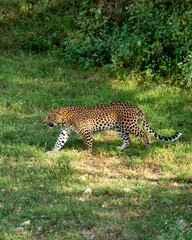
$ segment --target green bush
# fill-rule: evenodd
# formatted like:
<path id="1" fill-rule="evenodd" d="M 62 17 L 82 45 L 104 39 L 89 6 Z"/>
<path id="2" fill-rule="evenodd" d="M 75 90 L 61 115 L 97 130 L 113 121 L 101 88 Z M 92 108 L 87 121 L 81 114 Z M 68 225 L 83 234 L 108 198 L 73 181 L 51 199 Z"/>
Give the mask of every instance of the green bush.
<path id="1" fill-rule="evenodd" d="M 142 1 L 138 0 L 128 3 L 122 2 L 120 12 L 108 17 L 104 10 L 104 6 L 100 6 L 94 5 L 92 1 L 85 0 L 80 8 L 79 15 L 76 20 L 76 31 L 70 32 L 64 42 L 65 54 L 71 62 L 78 63 L 85 68 L 97 65 L 97 66 L 104 65 L 113 71 L 118 71 L 124 68 L 129 71 L 132 70 L 139 71 L 143 76 L 147 76 L 149 71 L 155 80 L 162 79 L 161 77 L 170 79 L 171 83 L 177 79 L 177 84 L 189 87 L 191 84 L 191 57 L 190 49 L 192 49 L 192 24 L 190 20 L 192 16 L 191 5 L 190 1 L 167 1 L 161 0 L 151 1 Z"/>
<path id="2" fill-rule="evenodd" d="M 99 7 L 90 6 L 89 1 L 85 1 L 81 6 L 79 15 L 76 20 L 76 25 L 77 31 L 69 33 L 67 38 L 63 41 L 65 51 L 65 55 L 68 59 L 74 63 L 80 63 L 80 65 L 86 68 L 90 67 L 95 65 L 100 66 L 109 62 L 111 57 L 111 50 L 108 44 L 107 40 L 108 36 L 112 33 L 112 29 L 108 28 L 110 23 L 108 17 L 102 15 L 102 9 Z"/>
<path id="3" fill-rule="evenodd" d="M 75 5 L 75 1 L 65 0 L 66 1 L 60 0 L 53 1 L 41 0 L 24 0 L 20 1 L 16 0 L 8 1 L 10 0 L 0 1 L 0 33 L 2 37 L 0 39 L 0 49 L 8 51 L 12 49 L 17 50 L 21 50 L 29 51 L 33 53 L 38 53 L 40 52 L 49 53 L 59 48 L 61 43 L 66 36 L 69 31 L 74 28 L 73 19 L 76 13 L 76 8 L 79 7 Z"/>
<path id="4" fill-rule="evenodd" d="M 192 19 L 191 0 L 153 0 L 143 1 L 139 0 L 131 1 L 119 0 L 119 8 L 115 7 L 115 0 L 108 1 L 88 0 L 81 1 L 59 0 L 50 1 L 44 0 L 24 0 L 20 1 L 16 0 L 10 1 L 7 0 L 0 3 L 0 31 L 1 37 L 0 42 L 0 46 L 3 50 L 20 49 L 34 53 L 41 52 L 48 54 L 53 54 L 69 61 L 74 64 L 85 68 L 102 66 L 121 77 L 134 72 L 142 82 L 148 83 L 165 81 L 170 84 L 176 84 L 183 87 L 191 87 L 192 77 Z M 109 4 L 114 8 L 108 12 Z"/>

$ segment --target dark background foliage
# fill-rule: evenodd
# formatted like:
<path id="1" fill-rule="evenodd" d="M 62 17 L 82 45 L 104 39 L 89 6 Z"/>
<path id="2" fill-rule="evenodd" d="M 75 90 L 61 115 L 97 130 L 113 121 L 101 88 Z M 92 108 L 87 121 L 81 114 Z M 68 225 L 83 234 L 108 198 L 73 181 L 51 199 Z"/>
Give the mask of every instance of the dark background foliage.
<path id="1" fill-rule="evenodd" d="M 79 1 L 75 0 L 71 1 L 52 0 L 48 1 L 42 0 L 27 0 L 19 1 L 15 0 L 13 1 L 4 1 L 0 2 L 1 12 L 0 26 L 1 28 L 0 33 L 4 36 L 0 41 L 1 47 L 6 50 L 15 49 L 23 49 L 32 52 L 43 52 L 54 55 L 86 69 L 92 67 L 104 67 L 114 73 L 122 77 L 132 73 L 139 74 L 141 81 L 146 83 L 157 82 L 164 82 L 177 85 L 183 87 L 190 87 L 192 76 L 192 13 L 190 0 L 150 0 L 146 1 L 137 0 L 133 1 L 117 0 L 91 0 Z"/>

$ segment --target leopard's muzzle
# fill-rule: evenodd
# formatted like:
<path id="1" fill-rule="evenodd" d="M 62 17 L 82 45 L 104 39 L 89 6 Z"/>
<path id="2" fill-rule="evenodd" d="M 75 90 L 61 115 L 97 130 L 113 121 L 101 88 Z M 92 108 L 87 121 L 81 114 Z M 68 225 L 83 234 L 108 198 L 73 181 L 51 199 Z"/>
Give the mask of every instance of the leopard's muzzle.
<path id="1" fill-rule="evenodd" d="M 44 123 L 48 125 L 50 128 L 54 127 L 55 124 L 53 123 L 47 123 L 45 120 Z"/>
<path id="2" fill-rule="evenodd" d="M 51 128 L 54 127 L 54 123 L 50 123 L 47 125 Z"/>

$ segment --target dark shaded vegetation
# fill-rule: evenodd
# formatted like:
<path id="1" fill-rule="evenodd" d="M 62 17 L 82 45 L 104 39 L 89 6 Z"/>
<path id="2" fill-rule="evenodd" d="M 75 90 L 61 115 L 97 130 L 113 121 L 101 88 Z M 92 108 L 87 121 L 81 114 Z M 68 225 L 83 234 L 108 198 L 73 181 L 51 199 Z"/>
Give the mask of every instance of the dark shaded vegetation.
<path id="1" fill-rule="evenodd" d="M 0 2 L 1 12 L 0 24 L 1 28 L 0 33 L 4 36 L 0 41 L 2 48 L 7 50 L 14 49 L 23 49 L 34 53 L 41 52 L 59 57 L 64 61 L 69 61 L 75 65 L 86 68 L 103 66 L 111 72 L 117 74 L 120 78 L 127 79 L 127 76 L 134 75 L 140 82 L 150 84 L 153 82 L 175 84 L 181 87 L 190 87 L 192 75 L 192 19 L 191 1 L 173 0 L 126 1 L 122 0 L 100 1 L 87 0 L 83 1 L 64 1 L 58 0 L 47 1 L 43 0 L 35 1 L 27 1 L 29 0 L 15 1 L 4 1 Z"/>

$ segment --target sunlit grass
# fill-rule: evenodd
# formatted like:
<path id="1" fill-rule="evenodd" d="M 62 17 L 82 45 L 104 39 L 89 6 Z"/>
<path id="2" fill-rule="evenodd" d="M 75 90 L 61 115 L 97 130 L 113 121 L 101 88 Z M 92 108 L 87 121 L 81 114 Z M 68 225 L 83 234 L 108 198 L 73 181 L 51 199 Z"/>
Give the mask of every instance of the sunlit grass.
<path id="1" fill-rule="evenodd" d="M 39 55 L 35 56 L 23 54 L 9 57 L 2 55 L 0 59 L 0 78 L 1 86 L 0 103 L 0 123 L 1 127 L 0 136 L 0 160 L 1 164 L 0 181 L 0 217 L 1 221 L 0 230 L 2 239 L 120 239 L 179 239 L 190 239 L 191 180 L 192 146 L 191 137 L 192 125 L 191 105 L 192 97 L 190 92 L 186 92 L 170 86 L 140 87 L 134 82 L 120 82 L 115 79 L 111 79 L 101 72 L 97 73 L 73 70 L 68 65 L 57 62 L 52 58 Z M 166 143 L 150 138 L 150 150 L 146 149 L 141 139 L 131 135 L 131 142 L 129 148 L 122 152 L 115 149 L 122 142 L 115 131 L 110 131 L 94 134 L 93 139 L 93 154 L 84 153 L 85 147 L 82 137 L 74 133 L 69 139 L 64 148 L 54 156 L 46 156 L 45 151 L 52 149 L 59 133 L 59 128 L 49 129 L 42 121 L 53 106 L 58 107 L 73 105 L 90 106 L 114 101 L 126 101 L 136 105 L 143 111 L 150 126 L 158 133 L 162 135 L 171 135 L 176 131 L 181 130 L 183 134 L 178 141 Z M 92 190 L 92 194 L 82 194 L 88 187 Z M 29 220 L 30 225 L 20 225 Z M 184 221 L 184 227 L 179 223 Z"/>

